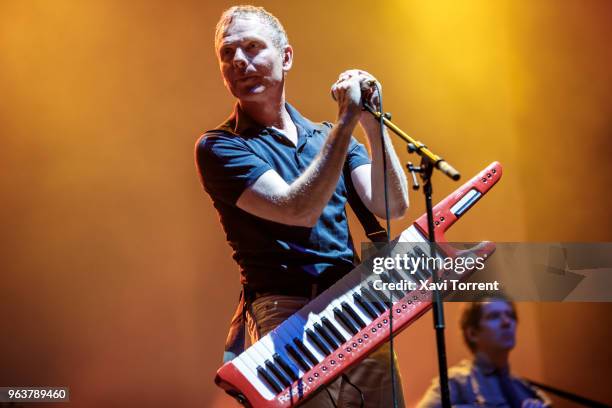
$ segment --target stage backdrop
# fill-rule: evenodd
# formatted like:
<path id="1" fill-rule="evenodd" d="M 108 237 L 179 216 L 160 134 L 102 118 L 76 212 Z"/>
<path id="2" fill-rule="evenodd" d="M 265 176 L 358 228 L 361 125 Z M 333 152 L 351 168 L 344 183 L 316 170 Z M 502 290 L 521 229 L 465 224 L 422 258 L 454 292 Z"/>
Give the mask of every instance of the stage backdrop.
<path id="1" fill-rule="evenodd" d="M 2 276 L 0 287 L 0 385 L 69 385 L 74 407 L 226 407 L 234 405 L 213 384 L 229 320 L 239 293 L 238 273 L 212 204 L 201 188 L 194 165 L 193 145 L 200 134 L 223 121 L 234 104 L 222 84 L 213 49 L 214 25 L 229 1 L 7 0 L 0 3 L 0 168 L 0 253 Z M 610 198 L 612 111 L 611 2 L 603 0 L 531 1 L 395 1 L 377 2 L 353 1 L 261 1 L 284 23 L 296 56 L 287 84 L 287 99 L 311 120 L 335 120 L 336 108 L 328 90 L 342 70 L 358 67 L 371 72 L 383 83 L 386 107 L 400 126 L 441 154 L 468 178 L 495 159 L 504 164 L 503 181 L 452 229 L 449 238 L 459 241 L 611 241 Z M 610 304 L 545 304 L 521 303 L 519 344 L 511 360 L 516 373 L 610 403 Z M 412 407 L 436 374 L 432 319 L 429 313 L 396 339 L 405 394 Z M 447 306 L 449 363 L 468 356 L 457 328 L 458 305 Z M 409 215 L 392 225 L 398 233 L 423 212 L 422 196 L 412 192 Z M 436 174 L 435 199 L 441 199 L 458 185 Z M 397 139 L 395 145 L 402 161 L 417 161 Z M 353 228 L 357 243 L 364 239 L 356 223 Z"/>

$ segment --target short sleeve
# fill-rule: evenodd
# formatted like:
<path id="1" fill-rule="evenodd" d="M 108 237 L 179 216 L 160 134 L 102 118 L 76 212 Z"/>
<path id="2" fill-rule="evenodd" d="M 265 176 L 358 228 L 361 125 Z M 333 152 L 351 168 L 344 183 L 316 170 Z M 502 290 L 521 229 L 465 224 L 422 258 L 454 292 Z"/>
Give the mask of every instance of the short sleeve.
<path id="1" fill-rule="evenodd" d="M 262 174 L 271 169 L 270 165 L 264 160 L 253 152 L 246 144 L 237 137 L 214 134 L 205 134 L 196 144 L 196 162 L 203 186 L 213 199 L 217 199 L 233 206 L 244 190 L 252 185 Z"/>
<path id="2" fill-rule="evenodd" d="M 347 161 L 350 171 L 352 171 L 358 167 L 365 164 L 370 164 L 371 162 L 370 158 L 366 149 L 364 145 L 360 143 L 353 137 L 351 137 L 351 141 L 349 147 L 347 157 Z"/>
<path id="3" fill-rule="evenodd" d="M 358 167 L 365 164 L 370 164 L 371 160 L 367 151 L 364 145 L 359 142 L 354 136 L 351 136 L 351 140 L 349 145 L 346 164 L 348 164 L 349 169 L 351 172 Z M 333 127 L 333 123 L 325 121 L 321 123 L 326 127 L 326 131 L 330 131 Z"/>

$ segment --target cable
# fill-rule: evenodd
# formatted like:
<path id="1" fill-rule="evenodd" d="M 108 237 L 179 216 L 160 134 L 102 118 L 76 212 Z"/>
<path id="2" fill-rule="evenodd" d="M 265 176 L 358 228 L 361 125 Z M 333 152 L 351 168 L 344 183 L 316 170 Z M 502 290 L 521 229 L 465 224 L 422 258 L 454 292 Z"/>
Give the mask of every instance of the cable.
<path id="1" fill-rule="evenodd" d="M 383 182 L 385 209 L 385 213 L 387 232 L 387 243 L 391 243 L 391 236 L 390 213 L 388 195 L 388 188 L 387 165 L 386 150 L 384 134 L 384 115 L 382 95 L 379 83 L 377 81 L 373 83 L 378 93 L 379 99 L 379 109 L 380 115 L 379 119 L 380 123 L 380 133 L 383 169 Z M 393 407 L 398 408 L 396 384 L 395 378 L 394 349 L 393 322 L 393 294 L 390 290 L 390 297 L 389 320 L 389 328 L 390 334 L 389 338 L 390 356 L 390 373 L 392 385 L 392 393 Z"/>
<path id="2" fill-rule="evenodd" d="M 384 121 L 383 107 L 382 94 L 379 83 L 375 81 L 375 86 L 379 96 L 379 107 L 381 115 L 379 119 L 380 125 L 380 134 L 382 151 L 383 171 L 384 203 L 385 201 L 385 213 L 387 232 L 387 241 L 390 242 L 391 240 L 390 209 L 389 210 L 388 190 L 387 163 L 385 142 L 384 137 L 384 130 L 385 126 Z"/>
<path id="3" fill-rule="evenodd" d="M 365 404 L 365 399 L 363 394 L 364 393 L 360 390 L 361 389 L 351 382 L 346 374 L 342 374 L 342 377 L 344 381 L 345 381 L 356 390 L 360 395 L 360 408 L 363 408 Z"/>
<path id="4" fill-rule="evenodd" d="M 327 387 L 326 385 L 325 390 L 327 393 L 334 408 L 338 408 L 335 402 L 334 401 L 332 396 L 330 392 Z"/>

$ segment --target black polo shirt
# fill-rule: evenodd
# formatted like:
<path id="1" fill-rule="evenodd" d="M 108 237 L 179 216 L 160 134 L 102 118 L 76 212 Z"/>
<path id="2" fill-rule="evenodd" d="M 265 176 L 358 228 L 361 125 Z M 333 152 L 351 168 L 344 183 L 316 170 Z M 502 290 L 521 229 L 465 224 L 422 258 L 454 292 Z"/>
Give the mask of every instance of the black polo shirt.
<path id="1" fill-rule="evenodd" d="M 251 214 L 237 207 L 236 202 L 245 188 L 249 187 L 266 171 L 274 169 L 289 185 L 300 176 L 321 150 L 332 124 L 315 124 L 301 116 L 291 105 L 285 104 L 298 132 L 298 142 L 296 146 L 278 131 L 258 125 L 236 106 L 233 115 L 217 129 L 205 133 L 196 144 L 196 161 L 204 188 L 211 197 L 218 212 L 229 243 L 234 251 L 234 257 L 241 269 L 242 283 L 257 291 L 274 290 L 312 283 L 318 279 L 336 278 L 353 269 L 354 249 L 349 230 L 345 207 L 347 196 L 345 177 L 350 176 L 350 172 L 359 166 L 371 163 L 365 147 L 352 138 L 346 159 L 345 169 L 329 202 L 324 209 L 315 226 L 311 228 L 287 225 L 266 220 Z"/>

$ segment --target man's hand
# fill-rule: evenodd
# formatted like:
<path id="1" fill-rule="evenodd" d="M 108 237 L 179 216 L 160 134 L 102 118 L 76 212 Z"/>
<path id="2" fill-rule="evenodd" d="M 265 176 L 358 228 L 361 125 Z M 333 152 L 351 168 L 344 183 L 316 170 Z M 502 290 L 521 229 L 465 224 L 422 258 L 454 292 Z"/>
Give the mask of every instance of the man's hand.
<path id="1" fill-rule="evenodd" d="M 365 132 L 369 142 L 373 164 L 360 166 L 352 171 L 351 175 L 353 183 L 361 200 L 371 212 L 380 217 L 386 217 L 386 210 L 383 187 L 384 183 L 384 173 L 383 168 L 381 130 L 379 121 L 370 113 L 362 109 L 362 100 L 366 101 L 374 108 L 380 111 L 380 102 L 381 96 L 376 88 L 382 91 L 381 86 L 373 76 L 364 70 L 352 69 L 341 73 L 338 80 L 332 87 L 332 96 L 338 101 L 341 116 L 344 108 L 351 118 L 356 117 Z M 384 127 L 383 128 L 387 168 L 390 217 L 397 218 L 403 216 L 408 206 L 407 184 L 403 170 Z M 346 98 L 341 100 L 340 89 L 347 95 L 350 88 L 350 104 L 347 104 Z M 339 124 L 346 123 L 339 117 Z"/>
<path id="2" fill-rule="evenodd" d="M 354 85 L 356 81 L 359 85 L 359 94 L 357 95 L 356 90 L 352 88 L 350 92 L 355 92 L 354 96 L 359 98 L 358 106 L 360 114 L 359 121 L 364 128 L 368 127 L 375 126 L 377 122 L 376 118 L 368 112 L 361 110 L 362 102 L 365 101 L 375 109 L 380 111 L 380 95 L 373 83 L 378 84 L 378 88 L 382 93 L 382 87 L 375 77 L 366 71 L 355 69 L 351 69 L 340 74 L 338 80 L 332 87 L 332 95 L 342 109 L 340 100 L 335 92 L 339 86 L 346 86 L 350 81 L 350 85 Z"/>
<path id="3" fill-rule="evenodd" d="M 339 108 L 338 121 L 346 122 L 350 122 L 354 119 L 358 118 L 362 126 L 371 114 L 362 111 L 362 97 L 375 107 L 379 106 L 379 98 L 375 89 L 370 84 L 376 80 L 371 74 L 361 70 L 353 69 L 345 71 L 339 75 L 338 80 L 332 85 L 331 92 L 333 97 L 338 103 Z"/>

